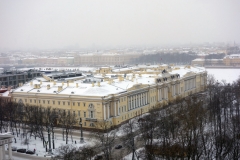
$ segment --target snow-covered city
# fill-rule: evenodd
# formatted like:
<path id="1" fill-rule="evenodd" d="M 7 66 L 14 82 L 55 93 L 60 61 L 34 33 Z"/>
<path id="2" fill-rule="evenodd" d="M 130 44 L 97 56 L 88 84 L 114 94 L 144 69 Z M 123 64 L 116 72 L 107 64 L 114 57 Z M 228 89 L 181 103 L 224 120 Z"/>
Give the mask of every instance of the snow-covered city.
<path id="1" fill-rule="evenodd" d="M 240 25 L 239 21 L 240 13 L 240 0 L 222 0 L 201 1 L 177 0 L 160 1 L 156 0 L 149 1 L 143 0 L 100 0 L 73 0 L 69 1 L 59 0 L 20 0 L 0 0 L 0 7 L 0 160 L 179 160 L 240 160 Z"/>

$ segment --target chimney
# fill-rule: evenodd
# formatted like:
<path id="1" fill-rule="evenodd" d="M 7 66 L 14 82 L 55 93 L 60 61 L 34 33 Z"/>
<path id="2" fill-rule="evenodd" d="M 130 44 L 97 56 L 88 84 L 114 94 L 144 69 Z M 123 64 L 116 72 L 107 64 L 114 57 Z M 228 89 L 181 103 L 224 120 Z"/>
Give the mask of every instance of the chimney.
<path id="1" fill-rule="evenodd" d="M 21 83 L 19 83 L 19 87 L 20 87 L 24 84 Z"/>
<path id="2" fill-rule="evenodd" d="M 41 86 L 42 82 L 40 79 L 40 84 Z"/>
<path id="3" fill-rule="evenodd" d="M 112 80 L 110 79 L 109 78 L 108 84 L 112 84 Z"/>
<path id="4" fill-rule="evenodd" d="M 37 84 L 37 89 L 40 89 L 40 84 Z"/>
<path id="5" fill-rule="evenodd" d="M 100 87 L 100 82 L 96 82 L 98 83 L 98 87 Z"/>
<path id="6" fill-rule="evenodd" d="M 56 85 L 56 81 L 53 81 L 53 84 Z"/>
<path id="7" fill-rule="evenodd" d="M 10 91 L 12 87 L 10 86 L 8 86 L 8 91 Z"/>
<path id="8" fill-rule="evenodd" d="M 118 76 L 119 81 L 121 81 L 121 75 Z"/>
<path id="9" fill-rule="evenodd" d="M 37 89 L 37 84 L 34 84 L 34 89 Z"/>
<path id="10" fill-rule="evenodd" d="M 50 85 L 48 84 L 47 86 L 47 90 L 49 90 L 50 89 Z"/>
<path id="11" fill-rule="evenodd" d="M 31 81 L 30 83 L 31 87 L 33 85 L 33 81 Z"/>
<path id="12" fill-rule="evenodd" d="M 69 87 L 69 82 L 67 80 L 67 87 Z"/>
<path id="13" fill-rule="evenodd" d="M 76 88 L 78 88 L 78 83 L 76 83 Z"/>
<path id="14" fill-rule="evenodd" d="M 62 89 L 62 86 L 58 86 L 58 91 L 59 93 Z"/>
<path id="15" fill-rule="evenodd" d="M 94 82 L 92 82 L 92 87 L 94 87 Z"/>
<path id="16" fill-rule="evenodd" d="M 62 82 L 62 86 L 64 86 L 64 82 Z"/>

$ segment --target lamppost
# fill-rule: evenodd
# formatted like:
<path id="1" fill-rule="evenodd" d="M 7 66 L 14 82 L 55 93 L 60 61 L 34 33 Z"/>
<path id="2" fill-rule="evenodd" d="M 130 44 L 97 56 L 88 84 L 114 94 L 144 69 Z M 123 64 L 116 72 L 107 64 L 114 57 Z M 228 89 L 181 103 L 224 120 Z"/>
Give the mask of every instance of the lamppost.
<path id="1" fill-rule="evenodd" d="M 58 119 L 58 116 L 54 113 L 52 117 L 51 128 L 52 126 L 52 141 L 53 149 L 55 149 L 54 136 L 54 124 L 57 117 Z"/>
<path id="2" fill-rule="evenodd" d="M 48 125 L 48 139 L 49 147 L 48 154 L 52 154 L 51 144 L 50 131 L 50 127 Z"/>
<path id="3" fill-rule="evenodd" d="M 79 122 L 81 135 L 80 139 L 80 143 L 84 143 L 83 133 L 82 128 L 82 119 L 81 117 Z"/>

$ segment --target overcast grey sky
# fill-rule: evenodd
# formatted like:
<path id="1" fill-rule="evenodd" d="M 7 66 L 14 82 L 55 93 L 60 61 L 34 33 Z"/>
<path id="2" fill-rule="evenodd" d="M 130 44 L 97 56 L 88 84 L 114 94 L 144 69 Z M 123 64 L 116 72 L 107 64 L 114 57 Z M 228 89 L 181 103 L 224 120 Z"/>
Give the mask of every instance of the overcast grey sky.
<path id="1" fill-rule="evenodd" d="M 182 43 L 222 42 L 240 42 L 240 0 L 0 0 L 0 49 L 19 49 L 36 48 L 41 49 L 62 48 L 66 46 L 78 46 L 81 48 L 95 46 L 116 46 L 120 45 L 124 46 L 139 45 L 160 45 Z"/>

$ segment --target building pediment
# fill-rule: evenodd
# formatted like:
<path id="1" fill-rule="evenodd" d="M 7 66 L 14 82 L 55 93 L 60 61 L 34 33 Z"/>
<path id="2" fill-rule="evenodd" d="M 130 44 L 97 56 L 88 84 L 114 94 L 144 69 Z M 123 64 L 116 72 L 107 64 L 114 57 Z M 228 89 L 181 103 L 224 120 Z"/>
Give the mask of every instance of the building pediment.
<path id="1" fill-rule="evenodd" d="M 194 72 L 190 71 L 191 72 L 187 72 L 183 77 L 190 77 L 196 75 Z"/>
<path id="2" fill-rule="evenodd" d="M 127 89 L 127 91 L 139 90 L 139 89 L 147 87 L 149 85 L 140 83 L 138 84 L 136 84 L 132 86 L 132 87 Z"/>

